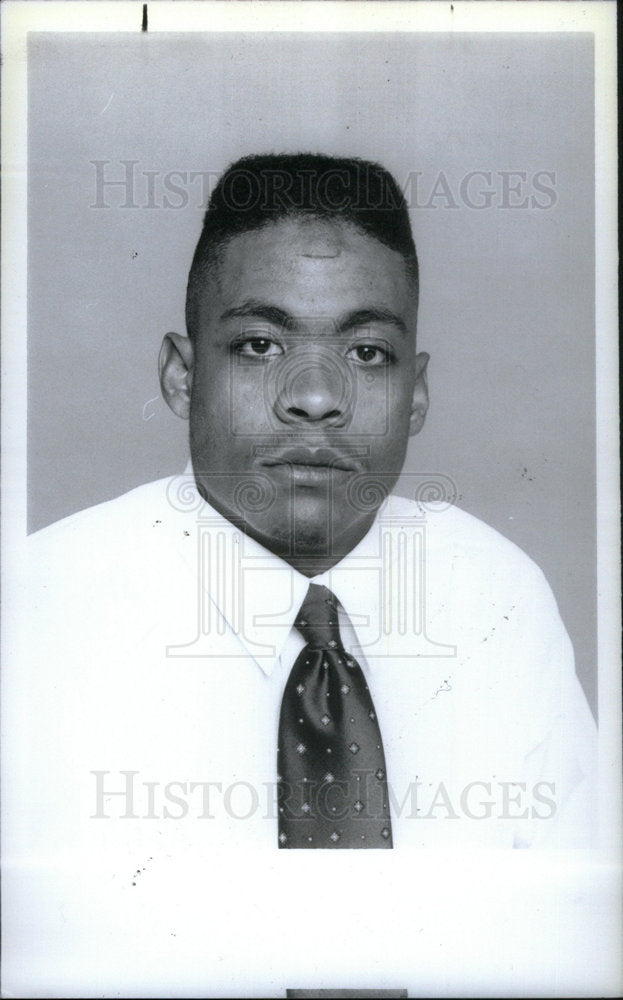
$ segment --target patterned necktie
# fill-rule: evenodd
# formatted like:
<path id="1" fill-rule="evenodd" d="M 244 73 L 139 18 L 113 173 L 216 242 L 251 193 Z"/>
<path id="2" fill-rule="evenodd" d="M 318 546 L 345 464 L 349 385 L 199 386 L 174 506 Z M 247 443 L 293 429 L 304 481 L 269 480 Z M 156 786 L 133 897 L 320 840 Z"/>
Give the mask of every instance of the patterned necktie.
<path id="1" fill-rule="evenodd" d="M 297 658 L 287 681 L 282 701 L 279 728 L 278 770 L 279 844 L 280 848 L 392 848 L 392 838 L 385 762 L 381 734 L 372 700 L 360 665 L 345 652 L 340 636 L 336 598 L 327 587 L 311 584 L 295 623 L 307 644 Z"/>

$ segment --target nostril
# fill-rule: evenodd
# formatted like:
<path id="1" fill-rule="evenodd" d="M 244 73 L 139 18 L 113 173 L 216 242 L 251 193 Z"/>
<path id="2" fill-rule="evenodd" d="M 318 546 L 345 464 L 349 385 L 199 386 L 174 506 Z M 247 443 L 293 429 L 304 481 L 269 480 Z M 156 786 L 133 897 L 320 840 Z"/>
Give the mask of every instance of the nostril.
<path id="1" fill-rule="evenodd" d="M 334 421 L 342 416 L 340 409 L 333 409 L 329 411 L 324 411 L 318 414 L 299 407 L 290 406 L 287 411 L 290 416 L 299 419 L 303 419 L 309 421 Z"/>

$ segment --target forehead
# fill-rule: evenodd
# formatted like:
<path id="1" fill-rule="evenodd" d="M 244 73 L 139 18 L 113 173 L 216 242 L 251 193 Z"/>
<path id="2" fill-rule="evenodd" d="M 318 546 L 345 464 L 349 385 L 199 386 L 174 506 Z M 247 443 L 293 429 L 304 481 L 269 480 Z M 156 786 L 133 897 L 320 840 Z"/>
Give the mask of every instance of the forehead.
<path id="1" fill-rule="evenodd" d="M 243 233 L 231 239 L 224 249 L 215 277 L 216 295 L 205 296 L 204 300 L 223 310 L 238 305 L 242 300 L 255 299 L 276 305 L 294 316 L 335 317 L 352 310 L 373 306 L 383 307 L 401 313 L 408 323 L 415 304 L 414 291 L 402 256 L 347 222 L 303 217 L 269 224 L 258 230 Z"/>

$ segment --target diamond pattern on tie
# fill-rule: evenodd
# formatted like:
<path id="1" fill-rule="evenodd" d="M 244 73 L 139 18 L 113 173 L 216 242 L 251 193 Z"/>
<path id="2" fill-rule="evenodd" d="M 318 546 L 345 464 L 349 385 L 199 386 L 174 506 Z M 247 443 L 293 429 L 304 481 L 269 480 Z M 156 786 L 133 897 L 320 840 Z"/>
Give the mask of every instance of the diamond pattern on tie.
<path id="1" fill-rule="evenodd" d="M 385 763 L 381 734 L 372 699 L 360 665 L 344 651 L 339 630 L 336 598 L 327 588 L 311 583 L 295 624 L 307 643 L 291 670 L 283 695 L 279 726 L 279 768 L 281 779 L 278 785 L 279 823 L 279 847 L 284 848 L 392 848 L 392 840 Z"/>

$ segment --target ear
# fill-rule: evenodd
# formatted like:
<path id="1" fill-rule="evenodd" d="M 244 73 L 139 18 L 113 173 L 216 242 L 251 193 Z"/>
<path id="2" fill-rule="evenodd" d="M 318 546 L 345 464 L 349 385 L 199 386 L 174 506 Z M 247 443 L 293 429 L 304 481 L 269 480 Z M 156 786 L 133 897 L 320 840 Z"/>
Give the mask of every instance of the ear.
<path id="1" fill-rule="evenodd" d="M 409 436 L 414 436 L 422 429 L 428 408 L 429 402 L 426 372 L 429 356 L 426 352 L 422 352 L 417 355 L 415 360 L 416 374 L 412 402 L 409 432 Z"/>
<path id="2" fill-rule="evenodd" d="M 194 358 L 194 351 L 193 344 L 188 338 L 172 332 L 165 335 L 159 354 L 158 364 L 161 389 L 163 397 L 173 412 L 182 419 L 188 419 L 190 411 L 190 404 Z"/>

